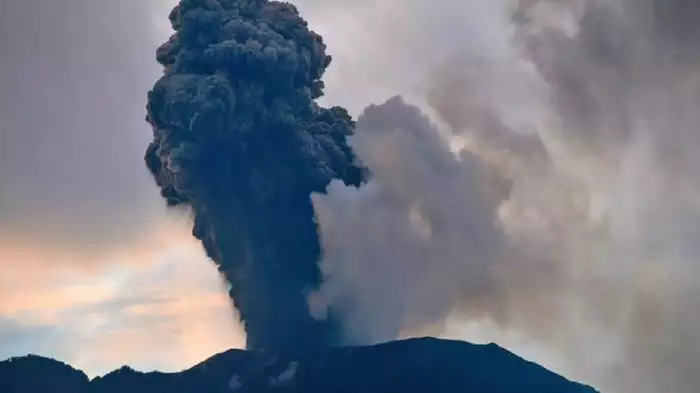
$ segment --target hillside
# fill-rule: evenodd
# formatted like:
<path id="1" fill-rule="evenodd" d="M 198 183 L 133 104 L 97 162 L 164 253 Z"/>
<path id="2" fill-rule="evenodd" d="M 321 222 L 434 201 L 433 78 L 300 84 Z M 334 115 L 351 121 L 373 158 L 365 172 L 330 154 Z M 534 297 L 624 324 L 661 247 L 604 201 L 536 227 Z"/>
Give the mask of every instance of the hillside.
<path id="1" fill-rule="evenodd" d="M 501 393 L 596 393 L 594 389 L 568 380 L 493 344 L 481 345 L 430 338 L 422 338 L 391 342 L 374 346 L 338 348 L 288 361 L 259 362 L 254 353 L 240 350 L 230 350 L 216 355 L 201 363 L 179 373 L 142 373 L 125 367 L 89 381 L 85 374 L 61 362 L 36 356 L 29 356 L 0 362 L 0 393 L 125 393 L 219 393 L 244 392 L 369 393 L 441 393 L 446 392 Z"/>

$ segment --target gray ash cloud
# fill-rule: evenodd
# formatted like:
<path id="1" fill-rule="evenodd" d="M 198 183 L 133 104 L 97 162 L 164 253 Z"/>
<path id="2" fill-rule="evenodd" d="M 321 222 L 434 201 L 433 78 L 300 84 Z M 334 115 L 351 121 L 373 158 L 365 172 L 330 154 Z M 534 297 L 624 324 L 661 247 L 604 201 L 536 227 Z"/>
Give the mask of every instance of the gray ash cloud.
<path id="1" fill-rule="evenodd" d="M 459 30 L 476 25 L 492 13 L 455 13 L 451 7 L 489 7 L 479 2 L 449 2 L 439 11 L 456 38 L 403 21 L 420 19 L 408 5 L 397 12 L 411 15 L 371 29 L 378 37 L 369 50 L 419 55 L 435 48 L 422 42 L 439 42 L 448 56 L 416 56 L 415 63 L 434 63 L 436 72 L 403 68 L 404 58 L 386 58 L 367 72 L 382 68 L 389 79 L 405 71 L 408 75 L 394 89 L 409 93 L 433 121 L 399 111 L 396 101 L 379 106 L 386 122 L 359 122 L 352 144 L 374 173 L 372 183 L 357 191 L 334 186 L 329 195 L 316 198 L 327 256 L 323 264 L 328 280 L 320 293 L 349 314 L 350 330 L 362 340 L 387 340 L 399 334 L 420 334 L 448 320 L 467 321 L 502 329 L 503 336 L 490 332 L 490 339 L 501 339 L 514 330 L 552 350 L 555 363 L 577 378 L 587 379 L 606 390 L 621 392 L 694 391 L 699 382 L 691 366 L 700 360 L 698 306 L 691 300 L 698 295 L 696 236 L 700 232 L 698 135 L 700 92 L 697 41 L 698 7 L 694 1 L 616 0 L 545 0 L 489 3 L 502 10 L 507 23 L 493 36 L 486 27 L 471 35 Z M 438 156 L 487 176 L 462 176 L 435 164 L 431 139 L 414 137 L 420 133 L 464 140 L 468 160 L 451 158 L 443 141 Z M 474 246 L 472 227 L 496 229 Z M 381 29 L 402 30 L 402 36 L 420 35 L 421 41 L 400 40 L 397 34 L 378 34 Z M 418 100 L 412 86 L 424 81 L 425 94 Z M 452 229 L 444 232 L 430 231 L 432 222 Z M 362 219 L 348 220 L 360 212 L 373 212 Z M 520 3 L 512 20 L 509 5 Z M 499 192 L 475 199 L 485 189 Z M 482 244 L 491 244 L 489 253 L 480 253 Z"/>
<path id="2" fill-rule="evenodd" d="M 323 269 L 328 278 L 319 295 L 332 304 L 337 304 L 347 318 L 347 339 L 354 343 L 382 342 L 396 338 L 407 332 L 416 332 L 434 324 L 441 324 L 454 309 L 468 309 L 475 313 L 502 314 L 510 307 L 496 295 L 506 291 L 502 271 L 507 269 L 508 253 L 512 251 L 506 235 L 498 221 L 498 208 L 509 196 L 512 181 L 495 171 L 478 155 L 465 151 L 457 155 L 435 125 L 418 107 L 408 104 L 399 96 L 378 105 L 371 105 L 359 116 L 357 133 L 351 141 L 362 159 L 372 170 L 372 182 L 356 191 L 335 183 L 327 195 L 314 198 L 318 210 L 326 252 Z"/>
<path id="3" fill-rule="evenodd" d="M 690 332 L 700 329 L 697 306 L 691 299 L 698 295 L 698 281 L 694 277 L 699 249 L 695 239 L 700 231 L 700 211 L 695 201 L 700 194 L 700 161 L 696 152 L 700 147 L 700 113 L 700 53 L 698 49 L 700 5 L 692 0 L 591 0 L 587 1 L 522 1 L 516 16 L 516 40 L 546 82 L 558 127 L 552 135 L 576 169 L 589 195 L 586 218 L 582 222 L 563 215 L 558 219 L 566 223 L 567 258 L 588 269 L 588 279 L 580 281 L 576 295 L 581 304 L 587 304 L 586 323 L 607 332 L 603 337 L 614 337 L 625 366 L 606 374 L 605 379 L 613 391 L 655 392 L 659 391 L 694 392 L 698 384 L 697 374 L 688 367 L 700 361 L 700 339 Z M 572 21 L 568 29 L 549 22 L 558 18 Z M 581 236 L 575 230 L 584 228 L 597 238 Z M 601 297 L 585 286 L 593 286 L 605 296 Z"/>
<path id="4" fill-rule="evenodd" d="M 337 343 L 340 333 L 337 319 L 332 314 L 323 320 L 312 319 L 307 302 L 307 295 L 319 286 L 322 277 L 318 264 L 322 254 L 311 194 L 324 192 L 331 181 L 337 179 L 350 186 L 361 186 L 367 173 L 345 140 L 354 132 L 354 123 L 345 109 L 338 107 L 324 108 L 314 103 L 324 90 L 321 78 L 331 59 L 321 37 L 310 30 L 293 5 L 274 1 L 182 0 L 169 15 L 175 33 L 157 52 L 158 61 L 164 66 L 164 74 L 148 95 L 148 121 L 153 125 L 154 139 L 146 152 L 146 162 L 169 206 L 190 206 L 194 219 L 193 235 L 201 240 L 207 253 L 230 284 L 230 295 L 240 314 L 250 349 L 286 353 Z"/>

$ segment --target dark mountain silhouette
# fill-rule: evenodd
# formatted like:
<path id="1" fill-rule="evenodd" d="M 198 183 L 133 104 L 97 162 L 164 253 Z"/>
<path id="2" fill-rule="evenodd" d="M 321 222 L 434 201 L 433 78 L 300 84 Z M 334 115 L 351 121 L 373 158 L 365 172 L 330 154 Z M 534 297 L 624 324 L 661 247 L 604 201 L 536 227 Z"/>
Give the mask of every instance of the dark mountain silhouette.
<path id="1" fill-rule="evenodd" d="M 11 393 L 224 393 L 302 392 L 307 393 L 441 393 L 448 392 L 479 393 L 596 393 L 593 388 L 570 381 L 534 363 L 529 362 L 494 344 L 476 345 L 464 342 L 427 338 L 398 341 L 373 346 L 337 348 L 290 360 L 268 360 L 264 362 L 254 353 L 241 350 L 228 350 L 179 373 L 141 372 L 125 367 L 90 381 L 84 373 L 58 361 L 31 355 L 0 362 L 0 393 Z"/>
<path id="2" fill-rule="evenodd" d="M 14 358 L 0 362 L 0 392 L 47 393 L 83 393 L 88 392 L 89 380 L 86 374 L 66 364 L 56 360 L 34 355 L 30 355 L 22 357 Z"/>

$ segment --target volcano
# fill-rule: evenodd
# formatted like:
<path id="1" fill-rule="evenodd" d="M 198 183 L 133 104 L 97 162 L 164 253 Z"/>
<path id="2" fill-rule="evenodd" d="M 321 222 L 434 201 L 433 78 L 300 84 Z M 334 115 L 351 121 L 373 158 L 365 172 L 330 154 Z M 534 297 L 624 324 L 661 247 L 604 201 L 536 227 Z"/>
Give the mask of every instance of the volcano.
<path id="1" fill-rule="evenodd" d="M 292 359 L 262 360 L 255 352 L 233 349 L 213 356 L 207 360 L 188 369 L 177 373 L 148 372 L 142 373 L 125 366 L 104 376 L 89 380 L 84 373 L 58 361 L 33 355 L 10 359 L 0 363 L 0 392 L 5 393 L 212 393 L 254 393 L 277 392 L 332 393 L 453 393 L 596 393 L 595 389 L 569 380 L 522 358 L 494 344 L 478 345 L 465 342 L 428 338 L 417 338 L 364 347 L 340 347 L 312 353 Z"/>

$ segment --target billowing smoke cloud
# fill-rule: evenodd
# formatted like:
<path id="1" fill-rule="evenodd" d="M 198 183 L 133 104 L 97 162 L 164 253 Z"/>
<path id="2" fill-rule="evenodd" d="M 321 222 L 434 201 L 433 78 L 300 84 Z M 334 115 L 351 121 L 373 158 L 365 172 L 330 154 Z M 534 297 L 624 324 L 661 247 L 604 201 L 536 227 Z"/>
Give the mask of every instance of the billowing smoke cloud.
<path id="1" fill-rule="evenodd" d="M 501 32 L 512 38 L 510 56 L 491 55 L 454 41 L 454 54 L 434 74 L 414 76 L 427 79 L 422 110 L 432 116 L 432 122 L 398 99 L 367 108 L 358 121 L 358 130 L 351 143 L 375 174 L 368 186 L 356 191 L 333 185 L 328 195 L 315 197 L 326 251 L 323 267 L 328 279 L 319 294 L 347 314 L 351 339 L 361 342 L 385 340 L 439 326 L 449 317 L 476 321 L 489 320 L 506 330 L 517 330 L 563 353 L 567 369 L 607 391 L 624 393 L 669 391 L 693 393 L 700 382 L 692 367 L 700 361 L 700 310 L 695 302 L 700 286 L 696 276 L 700 220 L 698 159 L 700 112 L 697 36 L 700 7 L 690 1 L 519 1 L 514 9 L 501 4 L 504 15 L 512 15 L 512 29 Z M 462 151 L 451 156 L 450 148 Z"/>
<path id="2" fill-rule="evenodd" d="M 696 238 L 700 230 L 700 177 L 697 152 L 700 140 L 698 107 L 700 100 L 698 39 L 700 10 L 696 1 L 640 1 L 536 2 L 521 5 L 516 20 L 520 28 L 517 37 L 549 86 L 558 125 L 550 128 L 549 136 L 562 167 L 567 160 L 568 177 L 577 180 L 589 197 L 584 221 L 573 220 L 570 215 L 562 214 L 551 217 L 567 225 L 563 241 L 568 259 L 596 272 L 595 282 L 604 297 L 596 302 L 591 290 L 584 286 L 576 296 L 588 303 L 590 321 L 619 340 L 624 356 L 624 371 L 617 370 L 609 376 L 614 382 L 612 388 L 621 391 L 652 392 L 660 391 L 693 392 L 700 382 L 691 365 L 700 362 L 699 307 L 690 300 L 697 296 L 700 283 L 693 276 L 699 253 Z M 551 21 L 558 15 L 567 15 L 574 23 L 570 29 L 545 24 L 548 14 Z M 585 228 L 596 237 L 582 237 L 574 231 Z"/>
<path id="3" fill-rule="evenodd" d="M 508 290 L 504 280 L 509 244 L 498 222 L 497 209 L 510 192 L 511 181 L 493 172 L 478 156 L 466 151 L 457 156 L 435 126 L 418 108 L 407 104 L 398 96 L 381 105 L 368 107 L 358 119 L 358 132 L 352 143 L 373 173 L 372 182 L 357 191 L 335 183 L 327 195 L 315 198 L 324 240 L 326 275 L 330 280 L 321 293 L 323 298 L 339 303 L 348 323 L 348 340 L 361 343 L 385 341 L 399 337 L 404 330 L 419 329 L 444 321 L 455 307 L 462 306 L 505 315 L 506 304 L 490 304 L 494 293 Z"/>
<path id="4" fill-rule="evenodd" d="M 262 0 L 240 1 L 206 1 L 181 1 L 169 16 L 176 33 L 158 51 L 158 60 L 165 68 L 165 74 L 155 85 L 148 98 L 148 119 L 154 130 L 154 140 L 146 152 L 146 162 L 169 205 L 191 207 L 194 218 L 193 235 L 201 240 L 207 253 L 231 285 L 230 295 L 239 311 L 251 349 L 284 353 L 337 342 L 339 332 L 333 314 L 321 321 L 311 317 L 307 297 L 319 284 L 322 277 L 317 265 L 321 252 L 311 192 L 324 192 L 331 180 L 340 178 L 346 185 L 359 186 L 365 174 L 345 140 L 353 133 L 354 123 L 345 109 L 338 107 L 322 108 L 313 101 L 322 95 L 323 84 L 320 79 L 330 61 L 321 37 L 310 31 L 295 7 L 289 4 Z"/>
<path id="5" fill-rule="evenodd" d="M 347 319 L 350 341 L 364 343 L 390 340 L 405 334 L 429 331 L 436 334 L 452 312 L 459 311 L 474 318 L 489 318 L 507 325 L 532 321 L 544 336 L 548 328 L 546 315 L 559 306 L 557 296 L 562 269 L 550 255 L 524 253 L 504 227 L 501 216 L 504 207 L 522 187 L 516 182 L 524 169 L 546 171 L 549 164 L 544 148 L 537 136 L 517 134 L 498 123 L 483 123 L 490 133 L 475 150 L 462 149 L 457 155 L 443 133 L 417 107 L 407 104 L 398 96 L 381 105 L 368 107 L 359 118 L 357 135 L 351 141 L 362 159 L 372 170 L 372 181 L 362 189 L 352 190 L 336 183 L 326 195 L 315 198 L 324 240 L 325 254 L 324 266 L 328 281 L 320 293 L 321 297 L 339 305 Z"/>

